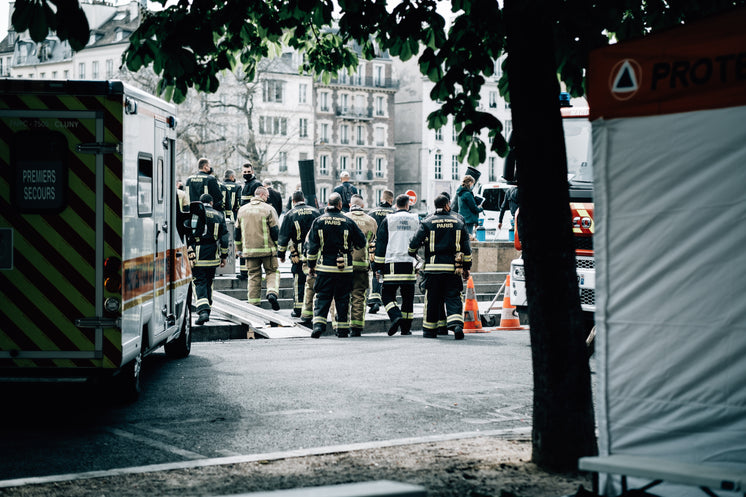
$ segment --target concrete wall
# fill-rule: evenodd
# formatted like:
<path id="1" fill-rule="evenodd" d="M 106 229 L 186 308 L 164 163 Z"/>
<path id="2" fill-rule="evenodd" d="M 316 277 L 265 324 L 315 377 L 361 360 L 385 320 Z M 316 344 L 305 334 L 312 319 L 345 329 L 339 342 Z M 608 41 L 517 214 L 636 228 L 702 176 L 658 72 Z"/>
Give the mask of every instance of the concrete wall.
<path id="1" fill-rule="evenodd" d="M 471 241 L 472 257 L 472 272 L 508 272 L 510 269 L 510 264 L 511 260 L 518 258 L 521 253 L 515 249 L 513 242 L 503 241 L 479 242 Z"/>

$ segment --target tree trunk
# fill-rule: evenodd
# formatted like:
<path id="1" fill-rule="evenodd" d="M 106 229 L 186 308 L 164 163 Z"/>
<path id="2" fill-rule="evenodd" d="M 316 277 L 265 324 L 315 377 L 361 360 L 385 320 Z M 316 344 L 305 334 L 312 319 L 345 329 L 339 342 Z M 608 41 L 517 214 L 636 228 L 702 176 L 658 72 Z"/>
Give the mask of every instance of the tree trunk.
<path id="1" fill-rule="evenodd" d="M 559 104 L 559 87 L 554 56 L 552 2 L 536 0 L 505 0 L 505 11 L 507 30 L 509 87 L 517 156 L 519 212 L 528 299 L 534 382 L 532 460 L 543 468 L 556 471 L 577 470 L 577 458 L 597 453 L 589 367 L 584 341 L 584 327 L 578 292 L 569 203 L 566 156 Z"/>

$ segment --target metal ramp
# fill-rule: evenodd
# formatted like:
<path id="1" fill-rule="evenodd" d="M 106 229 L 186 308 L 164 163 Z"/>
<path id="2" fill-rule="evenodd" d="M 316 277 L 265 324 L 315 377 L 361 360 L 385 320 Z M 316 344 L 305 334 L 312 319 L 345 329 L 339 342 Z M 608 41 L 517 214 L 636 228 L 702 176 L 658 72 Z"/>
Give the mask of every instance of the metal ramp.
<path id="1" fill-rule="evenodd" d="M 263 309 L 243 301 L 218 292 L 213 292 L 213 299 L 212 312 L 219 314 L 227 319 L 245 324 L 255 333 L 267 338 L 308 338 L 311 334 L 311 330 L 303 326 L 299 326 L 293 319 L 283 316 L 277 312 Z"/>

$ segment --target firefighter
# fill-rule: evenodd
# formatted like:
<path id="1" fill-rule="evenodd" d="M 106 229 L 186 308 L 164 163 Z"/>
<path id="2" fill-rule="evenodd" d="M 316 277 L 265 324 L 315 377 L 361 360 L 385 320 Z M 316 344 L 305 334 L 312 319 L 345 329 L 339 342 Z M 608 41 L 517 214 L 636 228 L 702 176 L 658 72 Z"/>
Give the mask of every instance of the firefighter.
<path id="1" fill-rule="evenodd" d="M 419 216 L 409 213 L 410 197 L 404 194 L 396 197 L 396 211 L 386 216 L 378 229 L 374 262 L 377 279 L 383 277 L 382 294 L 382 300 L 392 324 L 388 330 L 388 335 L 393 336 L 400 327 L 402 335 L 411 335 L 416 276 L 414 270 L 414 262 L 408 253 L 409 244 L 419 227 Z M 396 297 L 397 288 L 401 291 L 402 303 L 401 309 L 397 306 Z"/>
<path id="2" fill-rule="evenodd" d="M 362 196 L 354 194 L 350 202 L 350 212 L 344 214 L 353 220 L 364 234 L 366 241 L 366 246 L 360 249 L 355 249 L 352 254 L 353 258 L 353 279 L 350 300 L 350 337 L 360 337 L 365 323 L 366 297 L 369 286 L 370 249 L 375 247 L 375 238 L 378 226 L 374 218 L 364 212 L 364 201 Z"/>
<path id="3" fill-rule="evenodd" d="M 291 197 L 293 207 L 285 216 L 279 231 L 278 250 L 278 257 L 284 264 L 286 253 L 289 249 L 293 279 L 294 301 L 292 315 L 300 318 L 303 307 L 304 291 L 307 276 L 303 271 L 303 244 L 314 220 L 321 215 L 316 208 L 306 205 L 303 191 L 294 191 Z"/>
<path id="4" fill-rule="evenodd" d="M 267 300 L 275 311 L 279 310 L 278 293 L 280 277 L 276 243 L 278 239 L 279 232 L 276 211 L 267 203 L 268 191 L 261 185 L 255 190 L 253 198 L 249 203 L 242 206 L 238 211 L 235 236 L 236 242 L 236 255 L 245 258 L 248 277 L 247 293 L 248 303 L 259 306 L 261 301 L 262 266 L 264 269 L 267 291 Z"/>
<path id="5" fill-rule="evenodd" d="M 222 194 L 218 180 L 212 174 L 213 170 L 207 158 L 200 158 L 198 161 L 198 172 L 187 179 L 186 184 L 186 189 L 188 196 L 188 201 L 191 203 L 199 200 L 203 194 L 209 194 L 212 199 L 214 209 L 222 211 Z"/>
<path id="6" fill-rule="evenodd" d="M 308 236 L 308 250 L 307 257 L 310 276 L 316 276 L 314 288 L 315 292 L 313 327 L 312 338 L 319 338 L 326 329 L 327 319 L 332 300 L 335 301 L 338 324 L 338 337 L 345 338 L 349 336 L 349 322 L 348 309 L 353 276 L 352 250 L 365 248 L 366 240 L 362 232 L 355 222 L 342 213 L 342 197 L 337 193 L 332 193 L 329 198 L 326 212 L 314 220 Z"/>
<path id="7" fill-rule="evenodd" d="M 252 164 L 247 162 L 242 167 L 242 174 L 244 181 L 244 185 L 241 192 L 240 205 L 242 206 L 250 202 L 255 194 L 256 189 L 263 186 L 261 182 L 256 178 Z"/>
<path id="8" fill-rule="evenodd" d="M 262 186 L 262 184 L 255 176 L 253 166 L 249 161 L 242 166 L 242 176 L 244 180 L 244 186 L 242 187 L 240 201 L 240 207 L 250 202 L 254 195 L 257 188 Z M 246 257 L 240 257 L 240 266 L 239 279 L 244 280 L 248 278 L 248 274 L 246 270 Z"/>
<path id="9" fill-rule="evenodd" d="M 237 213 L 240 206 L 241 186 L 236 183 L 235 171 L 229 169 L 224 172 L 224 180 L 221 186 L 225 219 L 235 222 Z"/>
<path id="10" fill-rule="evenodd" d="M 425 258 L 423 270 L 425 277 L 425 306 L 423 320 L 423 337 L 428 338 L 437 338 L 442 311 L 444 304 L 447 328 L 452 331 L 456 340 L 464 339 L 463 326 L 463 309 L 460 295 L 463 288 L 463 281 L 468 280 L 471 266 L 471 251 L 468 231 L 464 222 L 450 213 L 450 202 L 446 196 L 440 194 L 434 201 L 436 212 L 423 220 L 419 229 L 409 245 L 409 255 L 414 257 L 421 246 L 425 246 Z"/>
<path id="11" fill-rule="evenodd" d="M 190 253 L 193 265 L 192 270 L 194 287 L 195 306 L 198 314 L 197 325 L 201 325 L 208 321 L 212 304 L 212 287 L 217 267 L 225 267 L 228 251 L 229 238 L 223 214 L 213 208 L 213 198 L 208 194 L 203 194 L 199 199 L 205 206 L 205 226 L 201 233 L 193 233 L 190 242 L 190 252 L 194 252 L 194 259 Z"/>
<path id="12" fill-rule="evenodd" d="M 386 216 L 394 211 L 392 207 L 394 199 L 394 193 L 390 190 L 387 189 L 382 192 L 380 205 L 368 213 L 376 222 L 379 227 Z M 368 303 L 370 306 L 370 313 L 374 314 L 377 313 L 382 304 L 381 295 L 381 284 L 376 277 L 374 277 L 371 286 L 371 291 L 369 296 Z"/>

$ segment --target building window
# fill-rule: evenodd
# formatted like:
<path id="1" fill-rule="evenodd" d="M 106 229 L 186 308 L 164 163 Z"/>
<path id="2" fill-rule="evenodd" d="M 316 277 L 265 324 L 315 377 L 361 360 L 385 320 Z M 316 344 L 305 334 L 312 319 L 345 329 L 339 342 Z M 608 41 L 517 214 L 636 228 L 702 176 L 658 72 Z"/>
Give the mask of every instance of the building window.
<path id="1" fill-rule="evenodd" d="M 354 80 L 353 84 L 360 85 L 364 84 L 365 78 L 365 70 L 364 63 L 360 62 L 359 62 L 354 79 Z"/>
<path id="2" fill-rule="evenodd" d="M 366 115 L 367 113 L 366 105 L 365 100 L 365 96 L 363 95 L 357 95 L 355 98 L 355 111 L 359 116 Z"/>
<path id="3" fill-rule="evenodd" d="M 325 155 L 320 155 L 319 160 L 319 168 L 318 170 L 320 175 L 324 175 L 325 176 L 329 174 L 329 156 L 324 154 Z M 324 201 L 327 199 L 321 199 Z"/>
<path id="4" fill-rule="evenodd" d="M 259 116 L 259 134 L 276 135 L 287 135 L 287 118 L 274 116 Z"/>
<path id="5" fill-rule="evenodd" d="M 439 128 L 434 130 L 434 139 L 437 141 L 443 141 L 442 128 Z"/>
<path id="6" fill-rule="evenodd" d="M 113 59 L 107 59 L 106 62 L 106 78 L 112 78 L 114 74 L 114 64 Z"/>
<path id="7" fill-rule="evenodd" d="M 45 79 L 46 75 L 46 73 L 45 72 L 41 72 L 40 74 L 40 78 L 43 79 Z"/>
<path id="8" fill-rule="evenodd" d="M 99 62 L 97 61 L 93 61 L 92 64 L 92 78 L 95 79 L 99 79 Z"/>
<path id="9" fill-rule="evenodd" d="M 79 63 L 78 70 L 78 79 L 84 79 L 85 77 L 85 63 Z"/>
<path id="10" fill-rule="evenodd" d="M 321 204 L 326 204 L 328 199 L 329 192 L 329 188 L 327 187 L 321 187 L 319 190 L 319 195 L 320 199 L 319 200 Z"/>
<path id="11" fill-rule="evenodd" d="M 496 158 L 494 157 L 489 157 L 489 181 L 495 181 L 497 180 L 496 171 Z"/>
<path id="12" fill-rule="evenodd" d="M 364 157 L 360 156 L 359 156 L 355 158 L 355 173 L 356 177 L 358 180 L 363 179 Z"/>
<path id="13" fill-rule="evenodd" d="M 434 179 L 443 179 L 442 176 L 442 155 L 438 153 L 436 153 L 434 157 Z"/>
<path id="14" fill-rule="evenodd" d="M 299 137 L 304 138 L 308 137 L 308 119 L 306 118 L 300 118 L 299 121 Z"/>
<path id="15" fill-rule="evenodd" d="M 52 71 L 52 79 L 57 79 L 58 73 L 57 71 Z"/>
<path id="16" fill-rule="evenodd" d="M 490 91 L 489 94 L 489 107 L 492 108 L 496 108 L 497 106 L 497 92 L 495 91 Z"/>
<path id="17" fill-rule="evenodd" d="M 329 96 L 328 92 L 320 92 L 319 95 L 319 105 L 320 111 L 327 112 L 329 111 Z"/>
<path id="18" fill-rule="evenodd" d="M 323 143 L 329 143 L 329 125 L 326 123 L 321 123 L 320 126 L 320 142 Z"/>
<path id="19" fill-rule="evenodd" d="M 347 114 L 349 111 L 349 95 L 344 93 L 340 94 L 340 110 L 342 114 Z"/>
<path id="20" fill-rule="evenodd" d="M 378 178 L 385 178 L 384 159 L 380 157 L 379 157 L 378 156 L 375 160 L 375 177 Z"/>
<path id="21" fill-rule="evenodd" d="M 343 70 L 337 73 L 337 80 L 339 84 L 347 84 L 348 80 L 348 77 L 347 70 Z"/>
<path id="22" fill-rule="evenodd" d="M 385 69 L 383 65 L 374 65 L 374 85 L 379 87 L 384 85 L 385 77 Z"/>
<path id="23" fill-rule="evenodd" d="M 303 104 L 307 102 L 307 84 L 303 83 L 302 83 L 300 84 L 299 85 L 299 103 Z"/>
<path id="24" fill-rule="evenodd" d="M 452 164 L 451 179 L 454 180 L 458 180 L 459 178 L 459 165 L 458 156 L 456 155 L 452 155 Z"/>
<path id="25" fill-rule="evenodd" d="M 384 110 L 385 108 L 384 104 L 385 100 L 383 96 L 376 96 L 375 103 L 376 101 L 376 116 L 382 116 L 386 115 Z"/>
<path id="26" fill-rule="evenodd" d="M 375 205 L 379 205 L 381 203 L 382 199 L 382 194 L 385 188 L 386 187 L 374 187 L 374 201 Z"/>
<path id="27" fill-rule="evenodd" d="M 504 137 L 508 140 L 512 131 L 512 120 L 505 120 L 504 123 L 504 127 L 503 129 L 504 133 Z"/>
<path id="28" fill-rule="evenodd" d="M 280 173 L 284 173 L 288 171 L 287 162 L 287 152 L 282 151 L 284 152 L 279 152 L 278 156 L 279 164 L 279 168 L 278 168 Z"/>
<path id="29" fill-rule="evenodd" d="M 340 171 L 349 171 L 348 167 L 349 165 L 349 156 L 345 155 L 341 155 L 343 156 L 340 156 Z"/>
<path id="30" fill-rule="evenodd" d="M 452 142 L 456 143 L 458 140 L 458 133 L 455 126 L 453 126 L 452 129 Z"/>
<path id="31" fill-rule="evenodd" d="M 384 128 L 382 127 L 377 127 L 374 129 L 374 133 L 375 145 L 380 147 L 385 146 Z"/>
<path id="32" fill-rule="evenodd" d="M 341 125 L 340 128 L 340 143 L 343 144 L 349 144 L 349 125 Z"/>
<path id="33" fill-rule="evenodd" d="M 65 70 L 63 71 L 64 79 L 69 79 L 69 70 Z"/>
<path id="34" fill-rule="evenodd" d="M 263 80 L 263 102 L 273 102 L 282 103 L 284 99 L 284 82 L 280 80 Z"/>
<path id="35" fill-rule="evenodd" d="M 360 125 L 358 125 L 356 131 L 356 141 L 357 145 L 365 145 L 365 130 L 364 126 Z"/>

